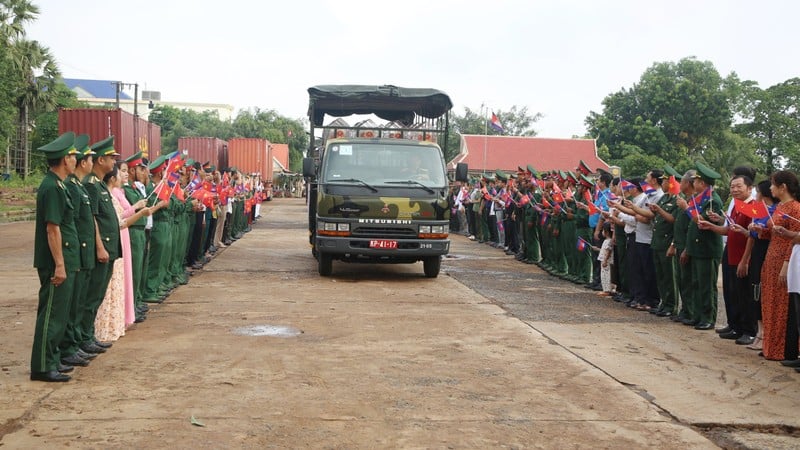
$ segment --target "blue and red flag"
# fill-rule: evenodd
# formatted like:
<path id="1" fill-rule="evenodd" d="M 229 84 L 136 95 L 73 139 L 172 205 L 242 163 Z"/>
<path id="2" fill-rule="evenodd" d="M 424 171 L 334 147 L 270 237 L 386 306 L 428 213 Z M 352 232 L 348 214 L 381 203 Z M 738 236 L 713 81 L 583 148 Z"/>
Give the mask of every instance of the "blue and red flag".
<path id="1" fill-rule="evenodd" d="M 582 252 L 586 250 L 588 246 L 587 242 L 583 239 L 579 237 L 578 238 L 576 245 L 577 250 Z"/>
<path id="2" fill-rule="evenodd" d="M 497 116 L 493 111 L 491 115 L 491 120 L 489 121 L 489 125 L 495 130 L 501 133 L 505 131 Z"/>
<path id="3" fill-rule="evenodd" d="M 645 194 L 648 195 L 652 194 L 656 192 L 656 190 L 653 186 L 646 182 L 643 182 L 639 184 Z"/>
<path id="4" fill-rule="evenodd" d="M 636 187 L 636 185 L 628 181 L 623 179 L 624 180 L 620 180 L 620 186 L 623 191 L 627 191 Z"/>

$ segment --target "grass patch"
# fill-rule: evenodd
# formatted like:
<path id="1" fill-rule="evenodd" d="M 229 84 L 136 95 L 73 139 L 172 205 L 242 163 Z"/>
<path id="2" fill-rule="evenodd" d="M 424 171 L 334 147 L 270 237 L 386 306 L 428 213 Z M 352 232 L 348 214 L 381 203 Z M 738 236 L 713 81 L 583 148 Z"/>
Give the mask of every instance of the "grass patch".
<path id="1" fill-rule="evenodd" d="M 0 213 L 4 213 L 23 210 L 35 209 L 36 203 L 36 190 L 41 183 L 44 175 L 40 173 L 34 173 L 23 179 L 19 177 L 13 176 L 8 180 L 0 181 Z"/>

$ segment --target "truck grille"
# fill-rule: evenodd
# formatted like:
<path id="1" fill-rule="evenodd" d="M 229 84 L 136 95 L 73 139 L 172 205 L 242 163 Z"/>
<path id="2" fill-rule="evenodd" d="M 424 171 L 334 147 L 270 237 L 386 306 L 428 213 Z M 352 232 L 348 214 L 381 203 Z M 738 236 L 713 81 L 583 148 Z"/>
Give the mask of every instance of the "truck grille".
<path id="1" fill-rule="evenodd" d="M 386 227 L 358 227 L 352 231 L 351 236 L 355 237 L 389 239 L 416 238 L 419 234 L 414 230 L 406 228 Z"/>

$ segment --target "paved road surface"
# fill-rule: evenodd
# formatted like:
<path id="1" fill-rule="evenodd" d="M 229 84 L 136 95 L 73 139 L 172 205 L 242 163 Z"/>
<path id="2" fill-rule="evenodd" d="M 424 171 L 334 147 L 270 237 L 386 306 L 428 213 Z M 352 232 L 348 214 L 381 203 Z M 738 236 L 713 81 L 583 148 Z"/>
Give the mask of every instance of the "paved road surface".
<path id="1" fill-rule="evenodd" d="M 32 262 L 32 224 L 0 225 L 0 336 L 0 445 L 8 447 L 139 448 L 365 448 L 646 448 L 792 448 L 798 445 L 799 376 L 707 332 L 700 332 L 630 310 L 501 255 L 497 250 L 453 236 L 453 257 L 446 260 L 439 279 L 424 279 L 421 264 L 392 266 L 351 265 L 335 262 L 333 278 L 319 278 L 307 244 L 304 206 L 300 200 L 281 199 L 265 204 L 264 217 L 246 237 L 227 249 L 119 341 L 68 384 L 55 385 L 27 381 L 37 287 Z M 192 416 L 205 426 L 192 425 Z M 280 336 L 257 336 L 266 331 Z"/>

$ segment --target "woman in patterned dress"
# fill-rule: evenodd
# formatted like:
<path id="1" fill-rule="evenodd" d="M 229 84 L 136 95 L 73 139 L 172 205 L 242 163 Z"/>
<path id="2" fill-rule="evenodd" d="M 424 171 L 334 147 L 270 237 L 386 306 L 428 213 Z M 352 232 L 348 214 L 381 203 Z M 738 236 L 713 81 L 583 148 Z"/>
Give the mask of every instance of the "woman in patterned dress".
<path id="1" fill-rule="evenodd" d="M 770 243 L 761 271 L 761 298 L 763 333 L 763 356 L 769 360 L 797 360 L 797 343 L 786 347 L 786 339 L 789 297 L 787 285 L 787 271 L 792 249 L 792 239 L 800 229 L 800 222 L 794 219 L 800 219 L 800 204 L 797 200 L 800 195 L 800 184 L 797 177 L 790 171 L 776 171 L 771 177 L 771 194 L 780 201 L 775 212 L 765 228 L 755 225 L 753 227 L 760 230 L 762 237 L 770 237 Z M 794 353 L 787 355 L 787 350 Z"/>
<path id="2" fill-rule="evenodd" d="M 97 313 L 95 320 L 95 335 L 99 341 L 115 341 L 125 334 L 125 327 L 130 324 L 126 321 L 126 278 L 125 273 L 126 259 L 130 262 L 130 251 L 129 236 L 127 232 L 128 223 L 133 223 L 143 215 L 149 214 L 149 208 L 144 208 L 137 212 L 126 202 L 127 208 L 119 201 L 119 195 L 111 195 L 112 202 L 117 213 L 121 230 L 120 238 L 123 246 L 123 257 L 115 260 L 113 266 L 111 279 L 103 301 Z M 121 188 L 122 184 L 119 168 L 116 167 L 104 177 L 104 181 L 112 192 Z M 124 245 L 127 237 L 128 246 Z M 132 293 L 132 281 L 130 287 Z"/>

